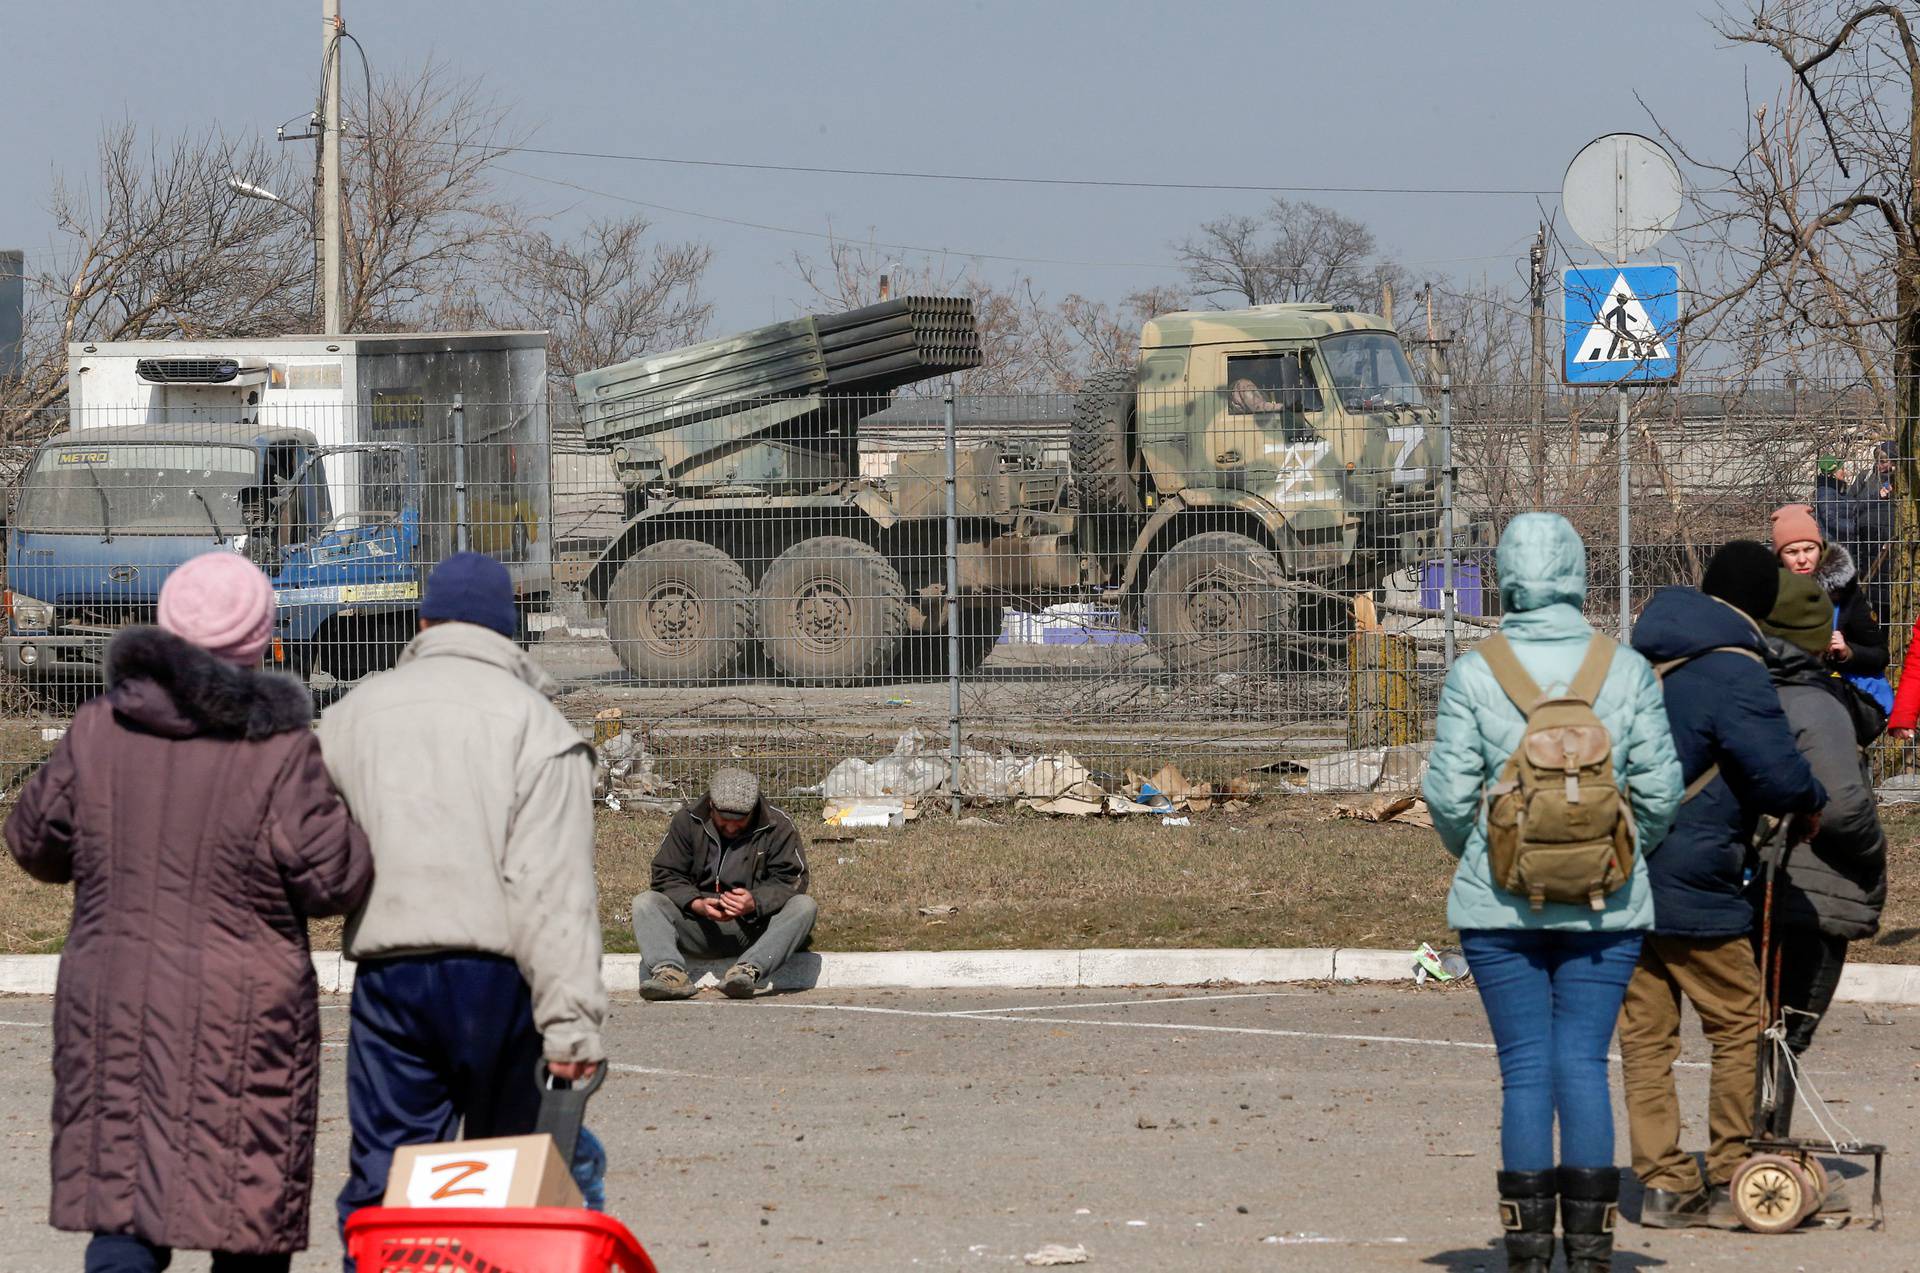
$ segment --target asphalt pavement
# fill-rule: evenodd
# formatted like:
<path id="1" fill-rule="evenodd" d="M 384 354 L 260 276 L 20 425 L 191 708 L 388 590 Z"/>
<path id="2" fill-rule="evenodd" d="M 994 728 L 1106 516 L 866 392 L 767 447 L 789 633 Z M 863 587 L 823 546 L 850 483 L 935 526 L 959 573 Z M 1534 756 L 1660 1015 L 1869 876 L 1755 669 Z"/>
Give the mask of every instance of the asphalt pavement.
<path id="1" fill-rule="evenodd" d="M 1048 1243 L 1087 1248 L 1090 1270 L 1498 1270 L 1493 1188 L 1498 1080 L 1490 1039 L 1471 990 L 1290 986 L 1181 991 L 802 992 L 737 1003 L 714 997 L 678 1005 L 617 1001 L 608 1031 L 618 1070 L 595 1100 L 588 1119 L 610 1147 L 610 1208 L 640 1236 L 663 1271 L 1012 1269 Z M 1802 1232 L 1775 1238 L 1701 1231 L 1652 1232 L 1623 1221 L 1616 1269 L 1920 1269 L 1909 1147 L 1920 1146 L 1920 1009 L 1838 1006 L 1809 1055 L 1813 1078 L 1854 1133 L 1891 1144 L 1888 1231 Z M 17 997 L 0 1002 L 0 1248 L 8 1271 L 78 1270 L 83 1240 L 45 1228 L 49 1000 Z M 344 1000 L 329 999 L 314 1244 L 296 1270 L 338 1268 L 330 1201 L 344 1173 Z M 1704 1109 L 1704 1045 L 1690 1026 L 1680 1090 L 1690 1111 Z M 174 1270 L 204 1271 L 205 1257 L 180 1257 Z M 1856 1178 L 1849 1191 L 1864 1205 L 1867 1181 Z"/>

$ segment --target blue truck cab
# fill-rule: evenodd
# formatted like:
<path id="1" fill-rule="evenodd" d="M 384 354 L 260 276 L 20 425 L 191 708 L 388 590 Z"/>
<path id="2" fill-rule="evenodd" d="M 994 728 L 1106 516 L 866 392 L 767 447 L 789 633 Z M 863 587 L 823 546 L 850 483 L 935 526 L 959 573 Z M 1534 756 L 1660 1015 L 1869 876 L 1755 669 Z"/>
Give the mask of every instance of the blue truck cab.
<path id="1" fill-rule="evenodd" d="M 0 661 L 15 677 L 85 687 L 99 682 L 105 644 L 123 626 L 154 622 L 160 588 L 173 567 L 204 552 L 236 552 L 256 562 L 273 581 L 278 606 L 272 659 L 310 680 L 320 672 L 348 682 L 390 665 L 416 627 L 422 576 L 418 449 L 401 442 L 325 448 L 309 430 L 248 424 L 178 422 L 89 428 L 60 434 L 41 445 L 24 476 L 6 527 L 7 573 Z M 359 511 L 335 517 L 327 466 L 349 458 L 362 494 Z"/>

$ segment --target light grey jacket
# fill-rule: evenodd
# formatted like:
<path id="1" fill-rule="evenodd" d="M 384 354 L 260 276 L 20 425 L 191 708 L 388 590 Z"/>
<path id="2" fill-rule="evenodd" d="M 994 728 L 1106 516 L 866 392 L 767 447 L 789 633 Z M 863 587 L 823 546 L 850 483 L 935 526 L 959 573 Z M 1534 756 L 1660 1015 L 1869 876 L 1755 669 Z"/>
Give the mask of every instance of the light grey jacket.
<path id="1" fill-rule="evenodd" d="M 438 952 L 487 952 L 513 958 L 531 987 L 534 1016 L 549 1060 L 604 1060 L 600 1029 L 608 1006 L 600 971 L 602 947 L 594 866 L 592 749 L 548 700 L 552 679 L 510 640 L 473 624 L 447 623 L 426 630 L 409 643 L 394 670 L 371 679 L 324 713 L 318 731 L 332 778 L 369 837 L 375 866 L 373 890 L 345 927 L 345 954 L 355 960 Z"/>

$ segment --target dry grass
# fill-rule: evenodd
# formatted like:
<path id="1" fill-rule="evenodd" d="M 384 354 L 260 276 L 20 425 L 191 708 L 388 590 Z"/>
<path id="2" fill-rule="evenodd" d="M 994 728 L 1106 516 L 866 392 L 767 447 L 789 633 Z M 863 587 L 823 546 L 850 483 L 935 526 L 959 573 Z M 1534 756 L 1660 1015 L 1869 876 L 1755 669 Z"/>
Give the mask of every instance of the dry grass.
<path id="1" fill-rule="evenodd" d="M 1271 800 L 1242 815 L 1199 814 L 1190 828 L 1167 828 L 1151 820 L 1058 820 L 1004 811 L 989 812 L 993 826 L 958 826 L 931 816 L 900 831 L 833 831 L 805 821 L 821 918 L 814 945 L 821 950 L 864 950 L 1193 946 L 1366 946 L 1410 949 L 1421 940 L 1448 942 L 1443 903 L 1453 864 L 1427 829 L 1329 820 L 1329 801 Z M 632 896 L 645 888 L 650 860 L 667 820 L 661 815 L 599 813 L 602 918 L 609 951 L 633 950 L 626 909 Z M 1890 840 L 1892 887 L 1880 937 L 1853 946 L 1856 961 L 1920 961 L 1920 809 L 1897 807 L 1884 811 Z M 0 952 L 43 953 L 60 949 L 69 913 L 69 891 L 36 884 L 10 867 L 0 871 Z M 314 925 L 315 947 L 337 946 L 338 920 Z M 958 907 L 944 918 L 921 915 L 920 907 Z"/>

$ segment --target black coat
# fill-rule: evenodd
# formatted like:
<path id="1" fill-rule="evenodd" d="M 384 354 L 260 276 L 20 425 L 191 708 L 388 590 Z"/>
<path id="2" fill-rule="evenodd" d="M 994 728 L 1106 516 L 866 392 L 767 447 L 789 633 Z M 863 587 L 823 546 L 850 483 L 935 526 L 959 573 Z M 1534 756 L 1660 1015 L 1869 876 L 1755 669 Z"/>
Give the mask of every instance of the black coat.
<path id="1" fill-rule="evenodd" d="M 1826 592 L 1837 611 L 1836 629 L 1842 633 L 1853 653 L 1845 662 L 1828 665 L 1843 674 L 1873 678 L 1885 676 L 1890 658 L 1888 637 L 1861 585 L 1855 561 L 1848 549 L 1837 543 L 1829 543 L 1814 573 L 1814 579 Z"/>
<path id="2" fill-rule="evenodd" d="M 1859 747 L 1851 711 L 1841 695 L 1851 692 L 1805 652 L 1776 638 L 1766 642 L 1769 668 L 1800 751 L 1828 793 L 1819 831 L 1810 843 L 1794 846 L 1787 858 L 1785 876 L 1776 887 L 1773 922 L 1777 928 L 1810 929 L 1854 941 L 1876 934 L 1887 891 L 1887 842 L 1881 826 L 1865 753 Z M 1751 896 L 1757 905 L 1762 878 L 1757 872 Z"/>
<path id="3" fill-rule="evenodd" d="M 1688 659 L 1662 676 L 1667 713 L 1683 774 L 1689 784 L 1717 763 L 1721 775 L 1683 805 L 1662 843 L 1647 859 L 1658 934 L 1695 938 L 1731 937 L 1750 932 L 1754 916 L 1744 892 L 1744 871 L 1756 822 L 1764 814 L 1812 813 L 1827 797 L 1798 749 L 1765 664 L 1763 638 L 1754 623 L 1737 609 L 1692 589 L 1666 587 L 1655 594 L 1634 627 L 1632 646 L 1657 668 L 1676 659 Z"/>

